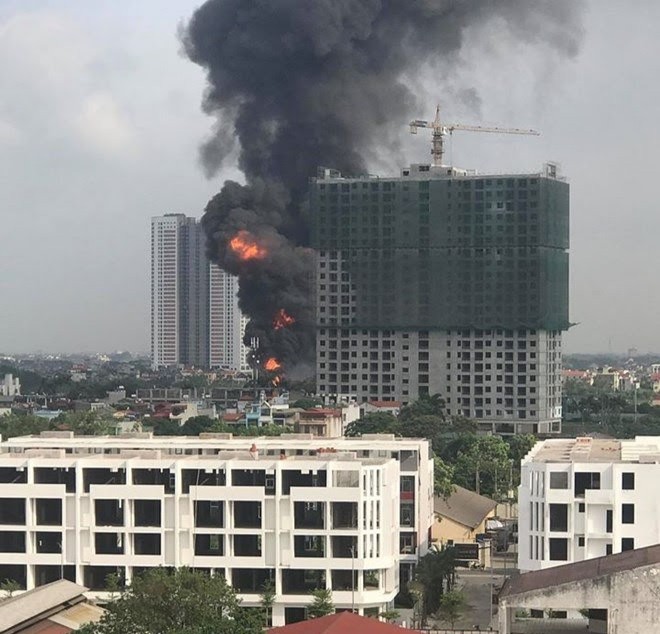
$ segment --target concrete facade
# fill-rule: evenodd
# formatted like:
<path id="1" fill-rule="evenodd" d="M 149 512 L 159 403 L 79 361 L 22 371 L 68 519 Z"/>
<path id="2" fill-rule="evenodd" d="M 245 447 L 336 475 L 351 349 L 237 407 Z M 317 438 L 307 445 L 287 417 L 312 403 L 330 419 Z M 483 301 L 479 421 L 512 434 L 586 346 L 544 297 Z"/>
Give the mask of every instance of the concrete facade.
<path id="1" fill-rule="evenodd" d="M 70 433 L 52 432 L 36 437 L 13 438 L 0 443 L 0 578 L 13 579 L 28 590 L 62 577 L 103 594 L 108 573 L 118 573 L 127 581 L 146 568 L 157 566 L 189 566 L 225 576 L 246 606 L 259 606 L 263 582 L 273 580 L 276 588 L 273 625 L 285 624 L 288 609 L 303 609 L 311 600 L 310 591 L 318 587 L 331 588 L 336 608 L 356 607 L 359 612 L 387 609 L 419 559 L 428 549 L 428 530 L 432 520 L 433 467 L 427 441 L 374 435 L 355 439 L 320 439 L 305 435 L 235 439 L 228 435 L 208 435 L 201 437 L 153 437 L 146 433 L 123 437 L 74 437 Z"/>
<path id="2" fill-rule="evenodd" d="M 499 602 L 499 634 L 533 630 L 516 628 L 515 610 L 541 610 L 566 611 L 576 613 L 580 610 L 592 610 L 588 631 L 606 634 L 637 634 L 657 631 L 660 620 L 660 545 L 644 549 L 601 558 L 597 560 L 566 565 L 555 569 L 523 574 L 513 578 L 501 590 Z M 533 631 L 552 631 L 541 628 Z M 561 621 L 552 624 L 560 625 Z"/>
<path id="3" fill-rule="evenodd" d="M 657 483 L 660 476 L 660 437 L 638 437 L 633 440 L 603 440 L 586 438 L 547 440 L 537 443 L 522 463 L 519 493 L 519 570 L 524 571 L 537 570 L 648 546 L 660 542 L 660 502 L 657 496 Z"/>

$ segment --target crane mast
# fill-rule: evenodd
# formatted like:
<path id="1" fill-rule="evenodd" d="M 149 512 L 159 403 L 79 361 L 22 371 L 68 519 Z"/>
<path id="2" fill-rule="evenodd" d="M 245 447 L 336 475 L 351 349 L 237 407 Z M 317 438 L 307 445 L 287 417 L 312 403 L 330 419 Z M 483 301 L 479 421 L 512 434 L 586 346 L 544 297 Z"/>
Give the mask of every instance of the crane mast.
<path id="1" fill-rule="evenodd" d="M 440 107 L 438 104 L 434 121 L 420 120 L 414 120 L 410 122 L 410 133 L 417 134 L 418 128 L 428 128 L 432 130 L 432 148 L 431 152 L 434 166 L 442 166 L 443 162 L 444 148 L 444 137 L 451 134 L 456 130 L 479 132 L 522 135 L 528 135 L 539 136 L 540 132 L 530 129 L 488 127 L 449 123 L 443 123 L 440 119 Z"/>

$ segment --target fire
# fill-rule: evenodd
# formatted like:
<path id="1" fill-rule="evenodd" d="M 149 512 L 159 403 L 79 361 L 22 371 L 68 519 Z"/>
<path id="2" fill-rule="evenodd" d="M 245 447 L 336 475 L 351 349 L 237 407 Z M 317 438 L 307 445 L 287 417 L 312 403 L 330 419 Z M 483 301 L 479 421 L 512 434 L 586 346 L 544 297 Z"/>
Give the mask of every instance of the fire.
<path id="1" fill-rule="evenodd" d="M 248 231 L 242 230 L 228 242 L 230 247 L 240 260 L 245 261 L 256 260 L 260 260 L 266 257 L 268 251 L 261 245 L 260 245 Z"/>
<path id="2" fill-rule="evenodd" d="M 286 327 L 290 326 L 296 322 L 295 318 L 290 315 L 283 309 L 279 309 L 275 316 L 273 320 L 273 326 L 274 330 L 279 330 Z"/>
<path id="3" fill-rule="evenodd" d="M 268 371 L 275 371 L 281 368 L 281 363 L 274 357 L 270 357 L 265 361 L 264 365 L 264 369 Z"/>

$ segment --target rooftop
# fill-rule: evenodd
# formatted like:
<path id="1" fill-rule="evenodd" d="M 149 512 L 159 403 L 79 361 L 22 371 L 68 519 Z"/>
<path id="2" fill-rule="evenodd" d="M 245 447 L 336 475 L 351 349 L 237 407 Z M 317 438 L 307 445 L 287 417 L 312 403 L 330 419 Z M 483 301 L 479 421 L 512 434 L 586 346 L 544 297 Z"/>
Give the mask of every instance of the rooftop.
<path id="1" fill-rule="evenodd" d="M 103 611 L 90 605 L 86 610 L 79 609 L 73 610 L 73 606 L 79 607 L 85 600 L 84 594 L 86 588 L 66 580 L 59 580 L 10 598 L 0 602 L 0 631 L 4 633 L 18 631 L 38 621 L 47 619 L 65 627 L 64 632 L 78 628 L 70 625 L 99 619 Z"/>
<path id="2" fill-rule="evenodd" d="M 647 547 L 605 556 L 520 574 L 509 579 L 503 587 L 500 593 L 501 598 L 573 582 L 587 580 L 592 580 L 615 573 L 660 563 L 660 543 Z"/>
<path id="3" fill-rule="evenodd" d="M 446 500 L 441 497 L 436 496 L 434 499 L 434 512 L 440 516 L 445 517 L 465 526 L 472 529 L 476 528 L 493 509 L 497 506 L 497 502 L 464 488 L 459 486 L 454 486 L 454 492 Z"/>
<path id="4" fill-rule="evenodd" d="M 580 437 L 573 439 L 550 439 L 538 442 L 526 457 L 523 462 L 546 463 L 610 463 L 614 462 L 637 463 L 660 463 L 660 436 L 638 436 L 634 439 L 627 440 L 590 437 Z"/>
<path id="5" fill-rule="evenodd" d="M 417 630 L 404 629 L 398 626 L 380 621 L 374 618 L 365 617 L 348 611 L 344 611 L 318 618 L 269 629 L 267 634 L 392 634 L 418 634 Z"/>

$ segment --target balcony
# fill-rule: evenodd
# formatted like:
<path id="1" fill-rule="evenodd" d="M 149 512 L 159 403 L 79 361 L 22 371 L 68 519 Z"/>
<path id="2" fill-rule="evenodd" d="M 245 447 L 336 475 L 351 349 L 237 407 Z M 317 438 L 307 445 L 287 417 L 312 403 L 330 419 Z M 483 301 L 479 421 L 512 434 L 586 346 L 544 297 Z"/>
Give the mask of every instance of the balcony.
<path id="1" fill-rule="evenodd" d="M 27 483 L 27 470 L 9 467 L 0 467 L 0 484 L 23 484 Z"/>
<path id="2" fill-rule="evenodd" d="M 184 494 L 188 494 L 191 486 L 199 487 L 214 486 L 225 486 L 226 482 L 226 476 L 224 470 L 215 470 L 209 473 L 205 470 L 197 470 L 185 469 L 182 473 L 182 490 Z"/>
<path id="3" fill-rule="evenodd" d="M 225 524 L 224 502 L 218 501 L 196 501 L 194 504 L 194 510 L 195 526 L 201 528 L 223 528 Z"/>
<path id="4" fill-rule="evenodd" d="M 233 504 L 234 528 L 261 528 L 261 502 L 235 501 Z"/>
<path id="5" fill-rule="evenodd" d="M 333 502 L 331 507 L 332 523 L 332 529 L 357 529 L 358 523 L 358 514 L 357 503 L 349 502 Z"/>
<path id="6" fill-rule="evenodd" d="M 303 529 L 307 528 L 314 529 L 324 529 L 325 504 L 321 502 L 294 502 L 294 525 L 296 529 Z"/>
<path id="7" fill-rule="evenodd" d="M 56 499 L 44 498 L 44 499 L 35 499 L 36 523 L 38 525 L 49 526 L 62 526 L 62 503 L 61 499 Z"/>
<path id="8" fill-rule="evenodd" d="M 26 521 L 26 501 L 22 498 L 0 498 L 0 525 L 25 525 Z"/>
<path id="9" fill-rule="evenodd" d="M 99 555 L 123 555 L 124 553 L 123 533 L 95 533 L 94 537 L 95 549 L 95 553 Z"/>
<path id="10" fill-rule="evenodd" d="M 196 556 L 207 556 L 216 557 L 224 555 L 224 535 L 210 534 L 196 534 L 194 537 L 194 551 Z"/>
<path id="11" fill-rule="evenodd" d="M 35 484 L 64 484 L 66 493 L 75 493 L 75 469 L 55 468 L 48 468 L 38 467 L 34 469 L 34 476 Z"/>
<path id="12" fill-rule="evenodd" d="M 123 568 L 108 566 L 85 566 L 83 570 L 83 585 L 92 591 L 107 591 L 113 577 L 121 578 Z"/>
<path id="13" fill-rule="evenodd" d="M 274 580 L 274 570 L 270 569 L 263 569 L 251 568 L 247 569 L 235 568 L 232 571 L 232 586 L 237 593 L 250 594 L 261 594 L 265 583 Z"/>
<path id="14" fill-rule="evenodd" d="M 320 471 L 317 473 L 307 473 L 303 474 L 301 471 L 291 470 L 287 470 L 283 472 L 282 479 L 282 495 L 290 495 L 290 489 L 294 487 L 306 487 L 310 488 L 315 487 L 326 487 L 327 474 L 325 470 Z"/>
<path id="15" fill-rule="evenodd" d="M 58 532 L 37 532 L 35 538 L 36 552 L 40 554 L 62 554 L 62 534 Z"/>
<path id="16" fill-rule="evenodd" d="M 161 502 L 158 500 L 135 500 L 133 503 L 134 525 L 138 527 L 161 527 Z"/>
<path id="17" fill-rule="evenodd" d="M 97 499 L 95 502 L 95 522 L 97 526 L 124 526 L 124 514 L 122 501 L 114 499 Z"/>
<path id="18" fill-rule="evenodd" d="M 162 488 L 165 494 L 173 494 L 175 491 L 175 474 L 170 472 L 169 469 L 146 469 L 140 468 L 132 470 L 132 476 L 133 484 L 138 485 L 157 486 Z"/>
<path id="19" fill-rule="evenodd" d="M 116 470 L 95 468 L 87 468 L 83 470 L 83 482 L 84 492 L 89 493 L 91 485 L 122 485 L 126 484 L 126 471 L 123 469 Z"/>
<path id="20" fill-rule="evenodd" d="M 259 535 L 233 535 L 233 555 L 239 557 L 260 557 L 262 553 L 261 536 Z"/>
<path id="21" fill-rule="evenodd" d="M 357 537 L 351 536 L 331 536 L 332 550 L 332 556 L 335 558 L 352 558 L 357 557 Z"/>
<path id="22" fill-rule="evenodd" d="M 308 536 L 304 535 L 296 535 L 294 538 L 294 557 L 309 558 L 325 557 L 326 546 L 325 545 L 325 537 L 316 535 L 312 535 Z"/>
<path id="23" fill-rule="evenodd" d="M 146 533 L 144 534 L 137 533 L 133 535 L 133 551 L 135 555 L 150 555 L 152 556 L 161 554 L 161 534 L 150 534 Z"/>
<path id="24" fill-rule="evenodd" d="M 307 569 L 303 570 L 288 569 L 282 569 L 282 576 L 283 594 L 306 595 L 317 589 L 326 587 L 325 582 L 325 571 L 321 570 L 311 570 Z"/>

